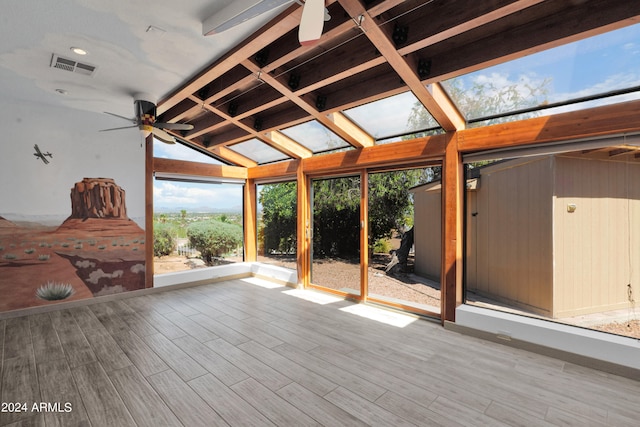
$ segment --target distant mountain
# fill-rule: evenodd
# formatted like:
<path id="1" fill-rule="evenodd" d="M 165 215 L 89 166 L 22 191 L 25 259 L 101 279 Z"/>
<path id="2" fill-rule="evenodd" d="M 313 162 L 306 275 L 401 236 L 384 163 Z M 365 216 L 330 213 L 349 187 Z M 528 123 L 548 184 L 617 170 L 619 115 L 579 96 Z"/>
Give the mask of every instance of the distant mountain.
<path id="1" fill-rule="evenodd" d="M 190 213 L 242 213 L 242 206 L 238 206 L 223 208 L 216 208 L 205 206 L 195 208 L 191 207 L 190 208 L 184 207 L 176 207 L 158 206 L 154 206 L 154 213 L 180 213 L 182 209 Z"/>
<path id="2" fill-rule="evenodd" d="M 0 217 L 0 228 L 3 228 L 16 227 L 16 224 L 12 223 L 12 222 L 7 220 L 1 216 Z"/>

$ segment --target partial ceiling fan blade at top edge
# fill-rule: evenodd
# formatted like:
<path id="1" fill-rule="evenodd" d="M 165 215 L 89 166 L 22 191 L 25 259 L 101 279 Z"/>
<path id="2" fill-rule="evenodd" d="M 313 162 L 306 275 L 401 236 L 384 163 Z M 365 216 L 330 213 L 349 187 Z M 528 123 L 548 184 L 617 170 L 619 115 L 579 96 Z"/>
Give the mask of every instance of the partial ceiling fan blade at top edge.
<path id="1" fill-rule="evenodd" d="M 106 114 L 123 119 L 128 121 L 134 124 L 137 124 L 137 122 L 135 118 L 130 118 L 126 117 L 113 113 L 107 112 L 103 112 Z"/>
<path id="2" fill-rule="evenodd" d="M 99 130 L 101 132 L 117 130 L 127 129 L 138 128 L 138 126 L 136 125 L 132 126 L 130 126 L 114 128 L 105 129 Z"/>
<path id="3" fill-rule="evenodd" d="M 192 124 L 174 123 L 154 122 L 153 126 L 160 129 L 179 130 L 191 130 L 195 127 Z"/>
<path id="4" fill-rule="evenodd" d="M 322 34 L 324 24 L 325 10 L 324 0 L 306 0 L 303 7 L 302 15 L 298 33 L 300 45 L 307 45 L 312 44 L 320 38 Z"/>
<path id="5" fill-rule="evenodd" d="M 176 142 L 174 137 L 160 129 L 153 126 L 152 131 L 152 132 L 156 138 L 165 143 L 170 144 L 175 144 Z"/>

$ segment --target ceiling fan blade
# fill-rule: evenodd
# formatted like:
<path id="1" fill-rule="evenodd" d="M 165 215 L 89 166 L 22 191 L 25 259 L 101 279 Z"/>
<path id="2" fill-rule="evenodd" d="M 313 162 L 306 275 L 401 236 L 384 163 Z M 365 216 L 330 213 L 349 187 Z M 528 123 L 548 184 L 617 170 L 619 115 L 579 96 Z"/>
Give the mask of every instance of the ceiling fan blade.
<path id="1" fill-rule="evenodd" d="M 109 131 L 125 129 L 137 128 L 139 126 L 135 125 L 134 126 L 130 126 L 114 128 L 104 129 L 100 130 L 100 132 Z"/>
<path id="2" fill-rule="evenodd" d="M 306 0 L 303 7 L 301 21 L 299 27 L 299 41 L 301 45 L 310 45 L 316 42 L 321 37 L 324 25 L 325 9 L 324 0 Z"/>
<path id="3" fill-rule="evenodd" d="M 123 119 L 129 121 L 134 124 L 136 124 L 137 123 L 135 117 L 134 119 L 126 117 L 113 113 L 107 112 L 103 112 L 106 114 Z"/>
<path id="4" fill-rule="evenodd" d="M 174 123 L 154 122 L 153 126 L 160 129 L 179 130 L 191 130 L 195 127 L 192 124 Z"/>
<path id="5" fill-rule="evenodd" d="M 170 144 L 175 144 L 176 142 L 173 136 L 156 127 L 152 127 L 152 132 L 156 138 L 165 143 Z"/>

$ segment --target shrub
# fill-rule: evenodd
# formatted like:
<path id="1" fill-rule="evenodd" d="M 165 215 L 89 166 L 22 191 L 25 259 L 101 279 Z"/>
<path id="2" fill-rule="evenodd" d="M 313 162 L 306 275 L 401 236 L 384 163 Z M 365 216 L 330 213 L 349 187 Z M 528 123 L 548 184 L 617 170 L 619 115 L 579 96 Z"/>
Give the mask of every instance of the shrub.
<path id="1" fill-rule="evenodd" d="M 17 259 L 17 255 L 9 253 L 8 253 L 4 255 L 4 258 L 7 260 L 13 260 Z"/>
<path id="2" fill-rule="evenodd" d="M 51 301 L 56 300 L 60 300 L 65 299 L 74 294 L 74 290 L 72 285 L 68 284 L 58 283 L 49 281 L 45 284 L 39 287 L 36 291 L 36 296 L 41 299 Z"/>
<path id="3" fill-rule="evenodd" d="M 174 237 L 175 236 L 175 232 L 172 226 L 167 223 L 161 223 L 155 222 L 153 231 L 154 239 L 154 256 L 165 256 L 171 254 L 175 250 L 176 244 Z"/>
<path id="4" fill-rule="evenodd" d="M 374 253 L 389 253 L 391 249 L 391 244 L 389 240 L 387 239 L 379 239 L 375 241 L 374 248 L 373 247 Z"/>
<path id="5" fill-rule="evenodd" d="M 48 261 L 50 259 L 50 255 L 46 254 L 41 254 L 38 256 L 38 260 L 41 261 Z"/>
<path id="6" fill-rule="evenodd" d="M 25 249 L 24 252 L 26 254 L 32 254 L 36 251 L 35 250 L 34 248 L 27 248 L 29 249 Z"/>
<path id="7" fill-rule="evenodd" d="M 187 235 L 192 246 L 196 248 L 201 254 L 203 259 L 207 264 L 211 265 L 214 257 L 218 257 L 241 245 L 243 240 L 243 236 L 242 227 L 237 225 L 218 221 L 194 222 L 187 229 Z"/>

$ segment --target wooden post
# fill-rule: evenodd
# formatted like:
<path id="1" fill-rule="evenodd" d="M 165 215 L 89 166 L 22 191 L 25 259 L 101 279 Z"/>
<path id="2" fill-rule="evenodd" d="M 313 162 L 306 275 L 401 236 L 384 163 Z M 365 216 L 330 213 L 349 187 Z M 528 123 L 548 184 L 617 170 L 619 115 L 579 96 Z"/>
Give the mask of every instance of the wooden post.
<path id="1" fill-rule="evenodd" d="M 461 156 L 457 147 L 457 133 L 450 133 L 446 146 L 442 176 L 443 182 L 442 189 L 442 216 L 443 220 L 442 247 L 441 299 L 442 303 L 441 312 L 441 320 L 455 322 L 455 308 L 462 303 L 462 246 L 461 242 L 462 230 L 461 216 L 462 196 L 465 189 L 461 186 L 464 181 L 462 174 L 463 170 Z"/>
<path id="2" fill-rule="evenodd" d="M 360 176 L 361 193 L 360 210 L 360 220 L 361 224 L 360 231 L 360 251 L 361 257 L 360 261 L 361 277 L 361 287 L 360 292 L 362 301 L 366 303 L 368 295 L 368 276 L 369 254 L 369 243 L 368 232 L 369 228 L 368 219 L 368 171 L 362 170 Z"/>
<path id="3" fill-rule="evenodd" d="M 244 201 L 243 205 L 244 241 L 244 261 L 249 262 L 257 261 L 257 211 L 256 188 L 255 179 L 247 179 L 243 188 L 243 193 Z"/>
<path id="4" fill-rule="evenodd" d="M 153 217 L 154 212 L 153 205 L 153 175 L 154 171 L 153 148 L 153 133 L 145 138 L 145 288 L 149 288 L 153 287 L 154 266 L 154 256 Z"/>
<path id="5" fill-rule="evenodd" d="M 299 162 L 297 169 L 297 261 L 298 283 L 298 287 L 306 288 L 310 283 L 310 254 L 312 227 L 310 216 L 310 192 L 309 188 L 310 182 L 309 178 L 304 173 L 303 166 L 303 162 Z"/>

